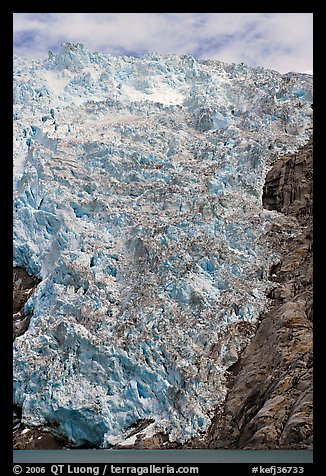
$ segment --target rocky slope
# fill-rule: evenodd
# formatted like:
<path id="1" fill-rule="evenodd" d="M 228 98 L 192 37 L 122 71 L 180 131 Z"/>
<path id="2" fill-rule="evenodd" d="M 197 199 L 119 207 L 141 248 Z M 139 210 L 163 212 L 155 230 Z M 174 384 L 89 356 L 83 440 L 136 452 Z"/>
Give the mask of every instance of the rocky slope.
<path id="1" fill-rule="evenodd" d="M 293 73 L 282 75 L 274 71 L 193 58 L 147 54 L 143 58 L 117 57 L 88 52 L 82 45 L 63 44 L 61 52 L 41 62 L 15 58 L 14 91 L 14 267 L 23 268 L 40 282 L 21 311 L 29 320 L 14 341 L 14 403 L 22 411 L 22 423 L 28 427 L 43 428 L 77 446 L 148 445 L 173 446 L 187 443 L 210 429 L 218 411 L 222 411 L 230 383 L 230 370 L 255 334 L 261 314 L 267 311 L 275 283 L 269 278 L 270 268 L 278 265 L 282 250 L 275 248 L 273 229 L 281 230 L 279 241 L 286 243 L 301 232 L 296 217 L 262 207 L 265 176 L 278 156 L 294 152 L 307 141 L 311 130 L 312 77 Z"/>
<path id="2" fill-rule="evenodd" d="M 280 261 L 271 268 L 271 279 L 275 285 L 268 296 L 272 299 L 272 307 L 263 317 L 257 332 L 237 363 L 229 369 L 233 377 L 226 401 L 223 413 L 216 416 L 215 421 L 209 432 L 210 446 L 222 448 L 312 448 L 313 373 L 312 336 L 312 186 L 313 147 L 312 140 L 295 154 L 286 155 L 278 159 L 267 175 L 264 189 L 263 202 L 264 206 L 297 219 L 297 226 L 291 229 L 292 237 L 285 237 L 288 231 L 276 226 L 269 234 L 268 239 L 272 249 L 278 249 L 280 253 Z"/>

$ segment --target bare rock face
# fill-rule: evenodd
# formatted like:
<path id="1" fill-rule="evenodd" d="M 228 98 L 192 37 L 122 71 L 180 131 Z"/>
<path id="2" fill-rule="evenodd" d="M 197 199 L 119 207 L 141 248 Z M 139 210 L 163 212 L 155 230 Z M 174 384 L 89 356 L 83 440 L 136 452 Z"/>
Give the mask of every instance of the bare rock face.
<path id="1" fill-rule="evenodd" d="M 299 150 L 296 154 L 283 156 L 273 167 L 267 175 L 264 189 L 263 200 L 263 204 L 265 208 L 272 210 L 274 209 L 287 215 L 295 215 L 301 224 L 307 224 L 311 222 L 312 214 L 312 178 L 313 144 L 311 139 L 305 146 Z"/>
<path id="2" fill-rule="evenodd" d="M 60 449 L 65 447 L 65 442 L 61 442 L 56 439 L 52 434 L 41 429 L 29 428 L 24 428 L 23 425 L 20 429 L 14 432 L 13 437 L 13 445 L 14 449 L 23 450 L 29 450 L 56 449 Z"/>
<path id="3" fill-rule="evenodd" d="M 263 198 L 264 207 L 295 217 L 298 223 L 291 236 L 285 239 L 281 230 L 276 227 L 269 233 L 270 247 L 278 250 L 283 259 L 271 268 L 271 280 L 275 282 L 275 287 L 270 293 L 272 305 L 268 313 L 264 316 L 256 334 L 245 350 L 237 364 L 229 368 L 234 377 L 227 397 L 223 416 L 217 414 L 209 433 L 211 447 L 255 449 L 283 448 L 302 449 L 312 447 L 312 375 L 313 371 L 312 342 L 312 173 L 313 145 L 311 140 L 294 155 L 286 155 L 279 159 L 267 175 Z"/>

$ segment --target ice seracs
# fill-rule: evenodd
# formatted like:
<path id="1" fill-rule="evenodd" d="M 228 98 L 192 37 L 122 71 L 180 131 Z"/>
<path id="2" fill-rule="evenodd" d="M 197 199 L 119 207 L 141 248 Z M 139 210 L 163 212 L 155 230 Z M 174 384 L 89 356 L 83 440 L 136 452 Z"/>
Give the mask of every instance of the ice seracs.
<path id="1" fill-rule="evenodd" d="M 14 95 L 14 265 L 22 266 L 42 280 L 24 308 L 32 314 L 29 329 L 14 342 L 14 402 L 21 407 L 25 425 L 44 425 L 78 445 L 88 444 L 105 447 L 135 442 L 138 435 L 129 436 L 137 422 L 149 421 L 148 429 L 138 430 L 143 439 L 159 433 L 168 435 L 169 441 L 185 442 L 209 428 L 216 407 L 223 402 L 226 392 L 226 373 L 254 332 L 257 319 L 268 303 L 269 269 L 278 257 L 272 254 L 264 237 L 274 223 L 282 223 L 285 233 L 289 224 L 276 212 L 263 210 L 261 197 L 266 173 L 277 154 L 295 149 L 306 141 L 311 127 L 312 77 L 296 74 L 283 75 L 272 71 L 183 56 L 148 54 L 141 58 L 111 56 L 87 51 L 82 45 L 64 44 L 60 53 L 40 62 L 15 57 Z"/>

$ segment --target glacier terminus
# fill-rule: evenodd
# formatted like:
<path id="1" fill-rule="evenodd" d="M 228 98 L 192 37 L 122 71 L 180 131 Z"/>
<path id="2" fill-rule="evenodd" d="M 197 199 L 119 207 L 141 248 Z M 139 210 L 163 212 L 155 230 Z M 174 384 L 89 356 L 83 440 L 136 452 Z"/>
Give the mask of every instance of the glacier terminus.
<path id="1" fill-rule="evenodd" d="M 23 267 L 40 281 L 23 308 L 31 317 L 28 329 L 14 340 L 14 404 L 22 409 L 22 422 L 29 427 L 43 427 L 77 447 L 87 445 L 104 448 L 125 446 L 160 437 L 163 446 L 186 443 L 205 434 L 227 394 L 227 373 L 254 334 L 260 318 L 268 307 L 269 271 L 280 259 L 265 237 L 276 222 L 285 232 L 296 227 L 295 220 L 262 206 L 262 194 L 266 175 L 277 156 L 294 151 L 307 142 L 312 128 L 312 75 L 280 72 L 211 60 L 197 60 L 187 54 L 182 56 L 147 53 L 139 58 L 89 52 L 82 44 L 63 43 L 59 54 L 50 53 L 46 60 L 14 58 L 14 267 Z"/>

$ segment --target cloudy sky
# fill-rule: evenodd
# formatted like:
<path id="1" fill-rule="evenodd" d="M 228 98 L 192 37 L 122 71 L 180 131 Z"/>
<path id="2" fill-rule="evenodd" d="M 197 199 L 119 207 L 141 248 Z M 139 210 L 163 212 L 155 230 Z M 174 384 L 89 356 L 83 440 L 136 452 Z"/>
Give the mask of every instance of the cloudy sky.
<path id="1" fill-rule="evenodd" d="M 313 43 L 313 13 L 307 13 L 14 13 L 14 54 L 36 58 L 46 58 L 49 50 L 57 52 L 62 42 L 83 43 L 89 50 L 114 54 L 140 55 L 147 51 L 163 53 L 190 54 L 197 58 L 210 58 L 232 63 L 244 63 L 251 66 L 261 66 L 282 72 L 295 71 L 305 72 L 313 69 L 312 57 Z"/>

